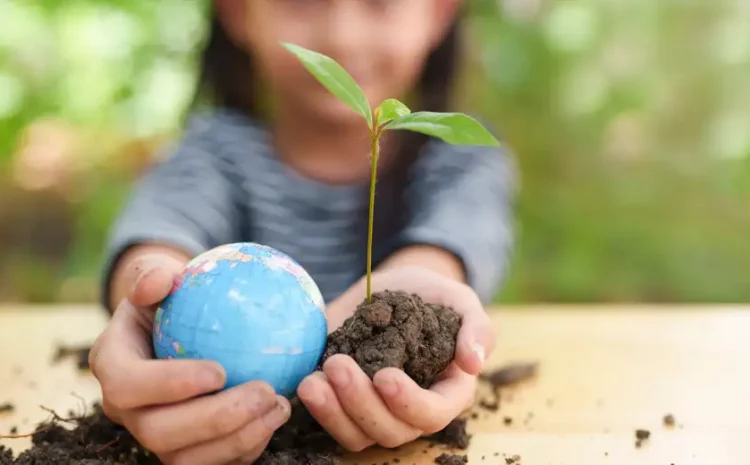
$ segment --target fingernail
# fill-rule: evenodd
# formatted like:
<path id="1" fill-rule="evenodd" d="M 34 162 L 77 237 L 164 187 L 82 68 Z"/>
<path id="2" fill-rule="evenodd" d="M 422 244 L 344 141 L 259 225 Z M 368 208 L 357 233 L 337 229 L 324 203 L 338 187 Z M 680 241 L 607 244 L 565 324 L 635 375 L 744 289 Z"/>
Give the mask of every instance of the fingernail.
<path id="1" fill-rule="evenodd" d="M 389 396 L 394 396 L 398 393 L 399 389 L 398 383 L 391 379 L 386 379 L 378 384 L 378 388 L 385 394 Z"/>
<path id="2" fill-rule="evenodd" d="M 340 388 L 344 388 L 348 386 L 350 382 L 350 377 L 348 371 L 344 368 L 339 368 L 341 369 L 332 370 L 332 373 L 330 373 L 329 378 L 333 384 Z"/>
<path id="3" fill-rule="evenodd" d="M 485 352 L 484 348 L 480 343 L 476 342 L 475 341 L 472 345 L 472 350 L 476 355 L 477 360 L 479 361 L 481 367 L 484 364 L 486 355 Z"/>
<path id="4" fill-rule="evenodd" d="M 158 266 L 151 265 L 153 266 L 149 266 L 141 268 L 139 272 L 136 276 L 132 284 L 131 293 L 135 292 L 137 288 L 140 281 L 149 274 L 156 270 Z"/>
<path id="5" fill-rule="evenodd" d="M 271 410 L 262 416 L 262 421 L 270 428 L 275 429 L 285 422 L 289 416 L 290 410 L 287 401 L 277 398 L 276 406 Z"/>

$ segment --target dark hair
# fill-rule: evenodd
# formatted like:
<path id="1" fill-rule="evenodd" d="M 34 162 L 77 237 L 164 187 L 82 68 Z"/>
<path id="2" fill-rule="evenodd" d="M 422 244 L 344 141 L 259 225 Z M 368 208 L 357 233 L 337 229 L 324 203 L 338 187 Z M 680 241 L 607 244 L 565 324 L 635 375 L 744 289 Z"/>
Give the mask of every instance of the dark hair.
<path id="1" fill-rule="evenodd" d="M 214 10 L 211 22 L 209 39 L 201 57 L 199 86 L 196 101 L 206 97 L 212 104 L 237 111 L 252 118 L 260 117 L 260 104 L 254 91 L 258 83 L 253 67 L 252 58 L 229 38 Z M 441 44 L 428 56 L 420 76 L 414 93 L 415 101 L 410 104 L 413 111 L 433 111 L 440 112 L 449 110 L 452 94 L 452 89 L 458 69 L 461 53 L 458 21 L 454 21 Z M 403 191 L 408 184 L 410 171 L 428 137 L 418 133 L 403 131 L 400 136 L 395 164 L 388 174 L 388 182 L 379 184 L 378 197 L 385 201 L 376 202 L 376 215 L 385 216 L 390 225 L 383 232 L 399 227 L 407 212 L 405 202 L 395 201 L 403 196 Z"/>

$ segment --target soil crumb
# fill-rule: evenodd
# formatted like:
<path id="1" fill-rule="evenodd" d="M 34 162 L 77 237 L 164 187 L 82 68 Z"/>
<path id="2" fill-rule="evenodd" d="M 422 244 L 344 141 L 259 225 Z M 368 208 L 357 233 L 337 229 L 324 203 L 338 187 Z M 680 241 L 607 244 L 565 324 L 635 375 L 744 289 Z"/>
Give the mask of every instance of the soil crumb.
<path id="1" fill-rule="evenodd" d="M 520 464 L 521 458 L 521 456 L 517 454 L 513 455 L 513 456 L 505 458 L 505 461 L 507 465 Z"/>
<path id="2" fill-rule="evenodd" d="M 5 403 L 0 404 L 0 414 L 11 413 L 15 411 L 15 405 L 9 402 L 5 402 Z"/>
<path id="3" fill-rule="evenodd" d="M 649 439 L 650 435 L 651 434 L 649 430 L 643 429 L 637 429 L 635 432 L 636 439 L 635 446 L 639 448 L 642 446 L 643 442 Z"/>
<path id="4" fill-rule="evenodd" d="M 669 427 L 674 427 L 676 423 L 675 418 L 672 414 L 666 414 L 663 418 L 663 422 L 664 426 Z"/>
<path id="5" fill-rule="evenodd" d="M 468 462 L 468 456 L 464 455 L 445 454 L 445 453 L 439 456 L 435 459 L 435 463 L 439 465 L 462 465 Z"/>
<path id="6" fill-rule="evenodd" d="M 74 346 L 58 345 L 52 361 L 55 365 L 66 359 L 75 358 L 78 369 L 83 370 L 89 370 L 89 355 L 91 347 L 89 345 L 79 346 Z"/>
<path id="7" fill-rule="evenodd" d="M 460 327 L 460 317 L 452 308 L 426 303 L 417 295 L 399 291 L 385 291 L 373 294 L 371 304 L 364 302 L 358 306 L 354 315 L 345 321 L 343 325 L 329 336 L 326 350 L 321 360 L 321 365 L 334 354 L 350 355 L 371 379 L 378 370 L 387 367 L 402 368 L 420 387 L 429 388 L 454 358 L 457 334 Z"/>
<path id="8" fill-rule="evenodd" d="M 494 390 L 503 387 L 516 384 L 536 376 L 538 369 L 538 362 L 528 362 L 526 363 L 520 363 L 512 364 L 490 372 L 486 374 L 480 374 L 480 378 L 488 382 Z"/>
<path id="9" fill-rule="evenodd" d="M 467 431 L 467 420 L 459 418 L 452 421 L 442 430 L 429 436 L 427 439 L 432 442 L 462 449 L 467 449 L 469 445 L 471 437 Z"/>
<path id="10" fill-rule="evenodd" d="M 494 412 L 500 409 L 501 397 L 500 392 L 502 388 L 516 384 L 536 376 L 538 369 L 538 362 L 526 362 L 507 365 L 491 372 L 480 374 L 479 378 L 489 384 L 492 391 L 492 400 L 482 399 L 479 404 L 483 409 Z"/>

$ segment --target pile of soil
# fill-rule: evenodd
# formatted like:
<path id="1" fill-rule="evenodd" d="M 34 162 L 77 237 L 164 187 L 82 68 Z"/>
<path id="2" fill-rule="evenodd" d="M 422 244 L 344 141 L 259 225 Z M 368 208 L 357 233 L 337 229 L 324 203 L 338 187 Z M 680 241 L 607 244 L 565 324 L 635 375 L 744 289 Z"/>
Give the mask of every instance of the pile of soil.
<path id="1" fill-rule="evenodd" d="M 126 465 L 157 465 L 161 463 L 157 458 L 141 447 L 125 428 L 111 422 L 104 414 L 99 404 L 95 404 L 93 410 L 90 414 L 80 417 L 63 418 L 56 414 L 48 421 L 39 424 L 32 435 L 32 447 L 22 453 L 14 460 L 12 451 L 0 445 L 0 465 L 68 465 L 72 464 L 89 465 L 111 464 Z M 74 424 L 74 428 L 62 426 Z"/>
<path id="2" fill-rule="evenodd" d="M 450 308 L 425 303 L 416 295 L 387 291 L 374 294 L 370 304 L 362 303 L 342 327 L 329 336 L 327 349 L 320 363 L 337 353 L 351 355 L 370 377 L 383 367 L 401 368 L 421 386 L 429 387 L 454 358 L 457 334 L 460 326 L 460 317 Z M 32 447 L 14 459 L 11 451 L 0 446 L 0 465 L 108 465 L 151 465 L 160 463 L 157 458 L 139 445 L 126 429 L 111 422 L 103 413 L 99 405 L 95 405 L 93 411 L 82 417 L 62 418 L 54 413 L 52 419 L 39 425 L 32 435 Z M 256 463 L 260 465 L 334 465 L 343 451 L 306 410 L 300 402 L 294 399 L 291 419 L 277 431 L 263 454 Z M 467 419 L 456 419 L 443 430 L 427 438 L 432 443 L 462 449 L 468 448 L 470 438 L 466 430 Z M 517 382 L 531 373 L 515 365 L 490 374 L 487 379 L 496 393 L 500 386 Z M 441 454 L 439 463 L 450 464 L 467 463 L 464 455 Z M 83 361 L 84 349 L 62 351 L 64 356 L 75 354 Z"/>
<path id="3" fill-rule="evenodd" d="M 387 367 L 394 367 L 404 370 L 420 387 L 429 388 L 454 358 L 457 335 L 461 325 L 460 316 L 449 307 L 425 303 L 418 295 L 401 292 L 386 291 L 373 294 L 371 303 L 361 303 L 353 316 L 329 336 L 327 346 L 321 361 L 321 365 L 333 355 L 342 354 L 351 356 L 371 379 L 378 370 Z"/>

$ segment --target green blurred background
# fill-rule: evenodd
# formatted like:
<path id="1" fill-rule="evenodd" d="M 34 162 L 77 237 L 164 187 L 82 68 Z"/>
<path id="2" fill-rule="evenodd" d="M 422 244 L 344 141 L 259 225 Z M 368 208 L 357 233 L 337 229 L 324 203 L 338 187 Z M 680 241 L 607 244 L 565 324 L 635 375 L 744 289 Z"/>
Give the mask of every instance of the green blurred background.
<path id="1" fill-rule="evenodd" d="M 509 281 L 497 300 L 511 302 L 551 301 L 750 302 L 750 2 L 743 0 L 686 1 L 566 0 L 475 0 L 469 3 L 469 55 L 458 109 L 475 111 L 495 124 L 517 154 L 523 180 L 518 207 L 518 247 Z M 207 0 L 1 0 L 0 13 L 0 301 L 96 301 L 103 246 L 109 226 L 135 180 L 178 134 L 195 85 L 195 55 L 205 40 Z"/>

